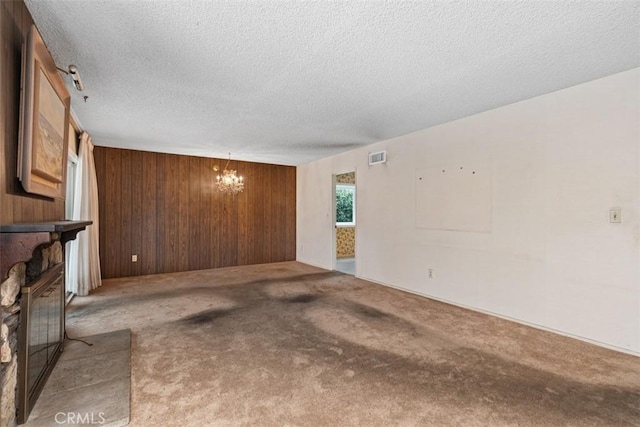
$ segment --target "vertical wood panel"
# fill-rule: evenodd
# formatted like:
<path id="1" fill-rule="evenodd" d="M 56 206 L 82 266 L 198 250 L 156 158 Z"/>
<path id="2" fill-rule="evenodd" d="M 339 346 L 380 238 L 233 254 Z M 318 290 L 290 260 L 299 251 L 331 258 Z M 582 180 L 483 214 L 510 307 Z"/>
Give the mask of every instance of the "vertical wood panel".
<path id="1" fill-rule="evenodd" d="M 203 233 L 200 245 L 197 250 L 202 253 L 201 268 L 205 269 L 210 268 L 216 268 L 222 266 L 220 246 L 221 233 L 220 220 L 220 214 L 221 204 L 218 193 L 214 189 L 214 184 L 215 176 L 222 171 L 215 172 L 213 169 L 214 165 L 220 166 L 218 160 L 203 158 L 201 162 L 201 166 L 200 173 L 203 191 L 202 216 L 202 227 Z"/>
<path id="2" fill-rule="evenodd" d="M 279 253 L 279 247 L 281 243 L 280 238 L 280 225 L 283 212 L 280 211 L 281 204 L 280 203 L 281 198 L 273 195 L 283 190 L 285 187 L 281 187 L 280 176 L 279 172 L 281 168 L 270 167 L 270 179 L 269 183 L 270 187 L 269 198 L 270 224 L 269 228 L 270 232 L 270 236 L 269 237 L 270 243 L 267 262 L 273 262 L 273 260 L 280 258 Z"/>
<path id="3" fill-rule="evenodd" d="M 157 157 L 155 153 L 144 152 L 142 155 L 142 203 L 140 207 L 142 222 L 142 247 L 139 260 L 141 264 L 141 269 L 140 274 L 152 274 L 158 272 L 156 266 L 157 250 L 157 222 L 156 201 L 156 189 Z"/>
<path id="4" fill-rule="evenodd" d="M 200 165 L 198 169 L 199 173 L 201 194 L 199 220 L 200 234 L 198 241 L 197 249 L 194 249 L 191 255 L 199 258 L 198 269 L 212 268 L 216 265 L 215 258 L 217 253 L 216 240 L 212 234 L 213 231 L 217 231 L 215 227 L 212 227 L 211 209 L 212 203 L 212 194 L 210 186 L 207 185 L 206 177 L 213 172 L 211 171 L 212 164 L 210 159 L 201 158 L 199 163 Z"/>
<path id="5" fill-rule="evenodd" d="M 245 265 L 251 264 L 252 254 L 252 246 L 251 242 L 252 230 L 251 217 L 253 198 L 253 194 L 254 187 L 245 186 L 245 190 L 238 195 L 238 222 L 243 225 L 238 228 L 238 265 Z M 244 162 L 241 176 L 248 182 L 255 182 L 253 165 Z"/>
<path id="6" fill-rule="evenodd" d="M 65 217 L 65 199 L 56 199 L 52 209 L 49 209 L 49 205 L 45 202 L 43 204 L 43 211 L 46 216 L 42 220 L 48 221 L 52 221 L 60 219 Z"/>
<path id="7" fill-rule="evenodd" d="M 201 200 L 202 186 L 200 175 L 200 159 L 195 157 L 188 157 L 189 197 L 189 233 L 190 251 L 188 255 L 188 270 L 196 270 L 200 269 L 200 255 L 196 252 L 200 245 L 200 241 L 202 230 L 200 225 L 202 216 Z"/>
<path id="8" fill-rule="evenodd" d="M 27 193 L 23 191 L 16 176 L 17 166 L 17 156 L 19 125 L 19 99 L 21 60 L 20 49 L 26 35 L 22 34 L 23 20 L 20 5 L 12 1 L 11 18 L 9 32 L 10 40 L 6 46 L 8 53 L 8 61 L 5 72 L 8 82 L 6 96 L 7 105 L 5 116 L 7 125 L 5 142 L 6 150 L 6 161 L 11 163 L 11 175 L 10 180 L 12 184 L 8 190 L 12 194 L 13 204 L 13 214 L 15 222 L 25 222 L 25 218 L 33 219 L 32 215 L 28 212 L 28 208 L 36 202 L 35 198 L 27 199 Z M 26 206 L 22 207 L 24 201 Z"/>
<path id="9" fill-rule="evenodd" d="M 225 267 L 232 265 L 238 265 L 238 199 L 236 195 L 232 194 L 225 194 L 221 196 L 223 208 L 221 212 L 222 216 L 218 222 L 221 228 L 221 241 L 219 242 L 218 249 L 222 254 L 222 266 Z M 237 171 L 238 169 L 236 162 L 231 162 L 228 167 Z"/>
<path id="10" fill-rule="evenodd" d="M 100 234 L 100 239 L 106 239 L 107 244 L 105 253 L 101 259 L 102 273 L 105 278 L 117 277 L 123 273 L 120 263 L 120 244 L 119 240 L 123 230 L 121 216 L 121 199 L 120 195 L 121 185 L 121 154 L 122 150 L 107 150 L 105 158 L 106 178 L 105 191 L 104 197 L 98 202 L 105 205 L 105 232 Z"/>
<path id="11" fill-rule="evenodd" d="M 131 156 L 130 160 L 131 164 L 131 229 L 130 237 L 131 239 L 130 250 L 132 255 L 137 255 L 139 260 L 135 263 L 131 263 L 131 275 L 140 275 L 142 270 L 141 264 L 143 255 L 142 252 L 142 234 L 143 230 L 142 219 L 143 193 L 143 154 L 139 151 L 131 151 Z"/>
<path id="12" fill-rule="evenodd" d="M 263 262 L 271 262 L 272 252 L 272 241 L 274 238 L 274 225 L 275 219 L 273 210 L 274 202 L 278 197 L 277 193 L 274 195 L 277 190 L 274 181 L 274 168 L 269 165 L 265 165 L 265 176 L 266 174 L 265 182 L 264 205 L 264 218 L 265 224 L 263 248 L 264 256 Z"/>
<path id="13" fill-rule="evenodd" d="M 238 254 L 237 265 L 245 265 L 250 264 L 250 228 L 248 225 L 249 215 L 248 215 L 250 203 L 253 193 L 247 186 L 247 189 L 236 196 L 238 209 L 237 216 L 238 224 L 243 226 L 238 226 L 238 243 L 237 252 Z M 242 166 L 243 170 L 238 172 L 244 179 L 251 180 L 250 166 L 245 163 Z"/>
<path id="14" fill-rule="evenodd" d="M 189 157 L 185 156 L 178 156 L 179 164 L 177 181 L 178 183 L 178 204 L 176 207 L 178 214 L 178 250 L 179 256 L 178 271 L 185 271 L 189 270 L 190 264 L 190 208 L 190 193 L 189 188 L 190 184 Z"/>
<path id="15" fill-rule="evenodd" d="M 215 178 L 214 165 L 224 168 L 226 159 L 214 159 L 96 147 L 96 166 L 99 183 L 101 218 L 101 253 L 104 277 L 121 277 L 127 275 L 151 274 L 290 260 L 295 259 L 295 168 L 246 162 L 232 162 L 229 166 L 245 177 L 245 192 L 234 196 L 219 193 L 214 187 Z M 138 265 L 131 263 L 131 253 L 138 253 Z M 118 254 L 117 263 L 110 260 Z"/>
<path id="16" fill-rule="evenodd" d="M 10 51 L 10 61 L 14 64 L 9 70 L 8 75 L 11 82 L 13 82 L 8 93 L 10 105 L 7 117 L 7 123 L 10 124 L 9 128 L 8 141 L 10 141 L 10 150 L 8 160 L 13 160 L 16 164 L 16 169 L 14 169 L 13 186 L 14 202 L 14 217 L 17 222 L 24 222 L 28 217 L 30 221 L 35 221 L 32 208 L 38 201 L 37 196 L 30 197 L 23 189 L 19 181 L 14 174 L 17 169 L 17 156 L 19 129 L 19 117 L 21 74 L 21 52 L 22 44 L 26 39 L 28 29 L 25 28 L 24 16 L 25 6 L 13 1 L 14 8 L 13 11 L 13 16 L 16 26 L 13 30 L 13 37 L 14 41 Z"/>
<path id="17" fill-rule="evenodd" d="M 285 209 L 286 213 L 285 232 L 286 237 L 285 240 L 286 250 L 284 260 L 290 261 L 296 259 L 296 205 L 297 201 L 296 190 L 296 169 L 292 167 L 286 169 L 286 182 L 285 201 L 286 205 Z"/>
<path id="18" fill-rule="evenodd" d="M 132 180 L 133 174 L 131 158 L 132 152 L 128 150 L 122 150 L 120 158 L 121 170 L 127 170 L 131 173 L 121 174 L 120 179 L 120 224 L 118 262 L 120 265 L 120 271 L 127 276 L 132 276 L 131 247 L 131 236 L 133 231 L 132 214 Z"/>
<path id="19" fill-rule="evenodd" d="M 164 167 L 163 176 L 157 178 L 165 180 L 166 194 L 164 208 L 164 227 L 161 231 L 165 237 L 164 263 L 166 272 L 173 272 L 178 271 L 179 258 L 178 249 L 179 245 L 178 238 L 178 206 L 179 198 L 178 194 L 179 188 L 178 174 L 179 170 L 178 156 L 174 155 L 167 155 L 163 154 Z"/>
<path id="20" fill-rule="evenodd" d="M 0 136 L 4 139 L 0 145 L 0 222 L 4 224 L 23 222 L 32 222 L 64 219 L 64 201 L 56 200 L 28 194 L 22 188 L 16 176 L 19 121 L 20 109 L 21 48 L 31 25 L 33 21 L 24 3 L 20 1 L 0 1 Z"/>
<path id="21" fill-rule="evenodd" d="M 217 190 L 215 178 L 216 174 L 221 174 L 224 166 L 224 161 L 218 162 L 213 160 L 207 162 L 207 173 L 215 164 L 221 168 L 218 172 L 210 171 L 212 180 L 208 190 L 209 198 L 209 203 L 206 207 L 207 226 L 210 230 L 209 239 L 207 243 L 210 246 L 212 265 L 216 268 L 225 266 L 225 254 L 223 248 L 223 244 L 226 232 L 224 223 L 225 213 L 225 200 L 224 195 Z M 205 173 L 204 177 L 208 176 Z"/>
<path id="22" fill-rule="evenodd" d="M 272 263 L 276 260 L 281 260 L 286 258 L 286 205 L 285 201 L 286 193 L 286 169 L 282 168 L 275 168 L 275 173 L 276 191 L 281 195 L 284 191 L 285 197 L 282 196 L 275 198 L 274 203 L 275 207 L 273 211 L 272 217 L 279 219 L 274 222 L 274 238 L 272 242 Z"/>
<path id="23" fill-rule="evenodd" d="M 285 229 L 280 225 L 284 223 L 282 220 L 273 220 L 276 218 L 284 218 L 284 211 L 282 210 L 281 197 L 274 197 L 271 199 L 270 208 L 272 221 L 271 222 L 271 231 L 272 235 L 270 245 L 270 262 L 276 259 L 281 259 L 280 251 L 280 247 L 282 244 L 281 236 Z M 285 189 L 281 182 L 280 168 L 272 167 L 271 170 L 272 181 L 271 182 L 272 192 L 278 192 L 285 191 Z"/>
<path id="24" fill-rule="evenodd" d="M 247 221 L 243 226 L 247 231 L 246 250 L 248 253 L 248 264 L 252 264 L 264 262 L 261 255 L 262 253 L 264 222 L 263 210 L 263 203 L 265 188 L 262 164 L 253 164 L 249 169 L 250 180 L 251 186 L 244 191 L 250 191 L 250 196 L 248 202 Z"/>
<path id="25" fill-rule="evenodd" d="M 212 227 L 215 221 L 211 213 L 211 209 L 215 202 L 213 199 L 211 178 L 214 173 L 213 169 L 214 160 L 205 158 L 193 158 L 191 162 L 197 170 L 198 187 L 200 192 L 199 197 L 199 205 L 193 207 L 196 214 L 192 222 L 192 226 L 198 229 L 199 236 L 193 243 L 191 247 L 192 257 L 196 260 L 199 269 L 215 268 L 217 261 L 217 248 L 212 241 L 215 241 L 215 231 Z M 198 218 L 197 226 L 194 219 Z"/>
<path id="26" fill-rule="evenodd" d="M 21 203 L 16 204 L 16 207 L 20 207 L 20 211 L 18 212 L 18 216 L 22 219 L 26 218 L 30 218 L 31 221 L 36 222 L 36 218 L 34 214 L 35 212 L 35 206 L 39 200 L 35 199 L 21 199 Z"/>
<path id="27" fill-rule="evenodd" d="M 156 220 L 156 272 L 168 272 L 165 262 L 165 253 L 167 252 L 168 240 L 164 232 L 167 226 L 166 211 L 166 200 L 168 197 L 168 190 L 166 187 L 166 177 L 165 170 L 167 166 L 166 161 L 166 156 L 161 154 L 157 154 L 156 165 L 157 163 L 156 174 L 156 198 L 155 202 Z M 127 174 L 127 171 L 122 172 Z"/>
<path id="28" fill-rule="evenodd" d="M 35 222 L 41 222 L 46 220 L 47 215 L 45 211 L 45 201 L 43 200 L 37 200 L 34 204 L 34 211 L 33 213 Z M 54 208 L 57 203 L 62 199 L 60 199 L 56 199 L 54 202 Z M 66 163 L 64 166 L 67 167 Z"/>
<path id="29" fill-rule="evenodd" d="M 269 241 L 270 213 L 268 209 L 271 189 L 269 179 L 269 172 L 268 165 L 260 164 L 257 169 L 259 178 L 260 186 L 256 188 L 260 194 L 256 194 L 256 208 L 255 212 L 256 226 L 254 230 L 256 236 L 255 240 L 256 244 L 254 262 L 259 263 L 263 263 L 268 262 Z"/>
<path id="30" fill-rule="evenodd" d="M 6 224 L 13 223 L 13 206 L 12 199 L 3 196 L 7 193 L 7 188 L 11 179 L 10 172 L 11 166 L 7 159 L 8 151 L 7 147 L 8 139 L 8 135 L 7 114 L 9 110 L 9 105 L 8 94 L 9 88 L 8 65 L 10 64 L 9 55 L 9 49 L 8 45 L 10 38 L 9 27 L 10 29 L 10 8 L 12 9 L 13 5 L 6 2 L 0 2 L 0 136 L 4 139 L 0 150 L 0 194 L 2 194 L 0 201 L 0 223 Z"/>

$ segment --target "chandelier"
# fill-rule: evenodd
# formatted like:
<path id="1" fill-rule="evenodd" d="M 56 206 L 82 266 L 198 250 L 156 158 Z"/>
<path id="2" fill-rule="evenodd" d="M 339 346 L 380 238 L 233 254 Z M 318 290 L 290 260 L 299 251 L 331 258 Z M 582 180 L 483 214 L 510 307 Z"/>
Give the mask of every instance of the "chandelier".
<path id="1" fill-rule="evenodd" d="M 216 176 L 216 185 L 218 190 L 223 193 L 230 194 L 236 194 L 243 191 L 244 187 L 243 176 L 236 176 L 236 170 L 227 169 L 231 158 L 231 153 L 229 153 L 229 158 L 221 175 Z"/>

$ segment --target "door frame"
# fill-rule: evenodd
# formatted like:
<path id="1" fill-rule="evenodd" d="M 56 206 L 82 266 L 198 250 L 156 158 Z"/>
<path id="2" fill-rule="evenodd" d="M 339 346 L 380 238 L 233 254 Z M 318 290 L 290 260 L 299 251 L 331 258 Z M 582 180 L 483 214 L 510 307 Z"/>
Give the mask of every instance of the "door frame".
<path id="1" fill-rule="evenodd" d="M 343 172 L 332 173 L 331 179 L 331 237 L 331 270 L 336 272 L 337 260 L 337 246 L 336 242 L 337 232 L 336 220 L 337 206 L 336 193 L 337 179 L 337 175 L 340 175 L 353 172 L 355 179 L 354 189 L 355 195 L 355 224 L 354 231 L 356 243 L 353 247 L 357 246 L 357 230 L 359 210 L 358 207 L 359 200 L 358 193 L 358 183 L 357 168 L 354 167 Z M 354 259 L 355 267 L 357 270 L 357 248 L 354 248 Z"/>

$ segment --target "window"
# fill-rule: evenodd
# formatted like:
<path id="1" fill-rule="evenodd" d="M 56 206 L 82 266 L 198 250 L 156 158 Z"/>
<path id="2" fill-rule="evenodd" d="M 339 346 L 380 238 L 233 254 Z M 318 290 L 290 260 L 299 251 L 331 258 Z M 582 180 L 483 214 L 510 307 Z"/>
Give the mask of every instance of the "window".
<path id="1" fill-rule="evenodd" d="M 73 219 L 73 215 L 75 194 L 75 185 L 77 177 L 77 166 L 78 158 L 75 153 L 69 152 L 67 167 L 66 188 L 65 213 L 65 218 L 69 220 Z M 65 248 L 65 275 L 67 278 L 72 277 L 69 271 L 71 265 L 70 252 L 70 248 L 74 241 L 67 241 Z M 71 291 L 67 290 L 65 297 L 65 304 L 69 303 L 73 294 Z"/>
<path id="2" fill-rule="evenodd" d="M 65 219 L 71 220 L 73 215 L 75 190 L 76 177 L 77 163 L 78 159 L 76 154 L 70 152 L 69 155 L 67 167 L 66 189 L 65 212 Z"/>
<path id="3" fill-rule="evenodd" d="M 336 226 L 355 226 L 356 214 L 356 204 L 355 185 L 351 184 L 338 184 L 336 187 Z"/>

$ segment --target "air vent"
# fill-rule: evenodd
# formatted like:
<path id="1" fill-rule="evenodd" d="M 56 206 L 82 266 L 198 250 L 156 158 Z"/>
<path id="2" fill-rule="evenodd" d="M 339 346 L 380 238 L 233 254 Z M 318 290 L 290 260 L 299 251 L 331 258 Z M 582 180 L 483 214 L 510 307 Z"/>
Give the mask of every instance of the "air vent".
<path id="1" fill-rule="evenodd" d="M 369 153 L 369 165 L 372 165 L 386 163 L 387 159 L 387 155 L 386 150 L 385 151 L 381 151 L 377 152 Z"/>

